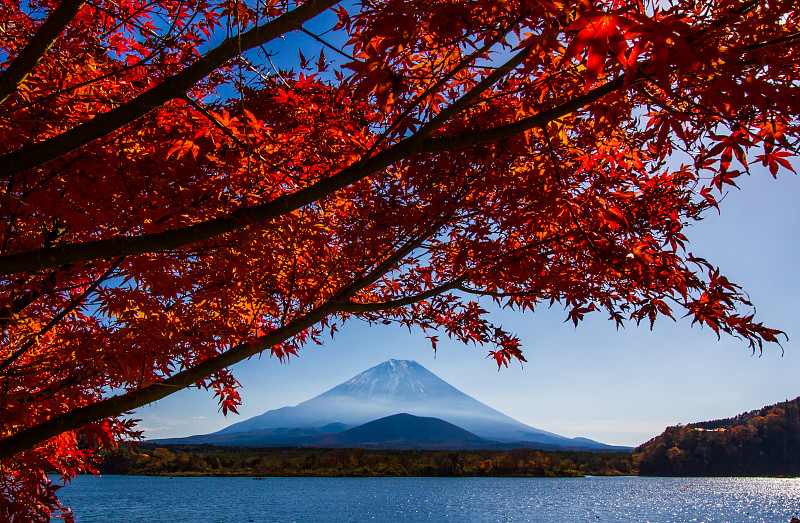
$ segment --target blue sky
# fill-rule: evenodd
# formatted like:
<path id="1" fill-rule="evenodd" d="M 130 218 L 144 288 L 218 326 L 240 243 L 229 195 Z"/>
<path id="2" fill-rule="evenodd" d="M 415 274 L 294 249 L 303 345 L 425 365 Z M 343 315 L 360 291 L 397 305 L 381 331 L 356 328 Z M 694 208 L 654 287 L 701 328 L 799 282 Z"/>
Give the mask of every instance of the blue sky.
<path id="1" fill-rule="evenodd" d="M 776 180 L 757 168 L 753 176 L 740 179 L 741 190 L 732 189 L 723 201 L 721 215 L 711 214 L 689 231 L 690 250 L 718 265 L 731 280 L 743 286 L 757 307 L 758 318 L 770 326 L 785 330 L 790 337 L 782 357 L 779 346 L 766 347 L 762 355 L 752 355 L 746 344 L 726 336 L 719 341 L 710 329 L 691 328 L 687 319 L 657 321 L 654 330 L 631 325 L 619 331 L 601 314 L 591 315 L 576 328 L 564 322 L 564 310 L 543 308 L 532 314 L 494 310 L 494 319 L 520 336 L 528 363 L 500 370 L 485 356 L 488 349 L 442 341 L 436 354 L 423 334 L 392 326 L 370 326 L 354 323 L 345 326 L 335 340 L 326 342 L 323 347 L 308 347 L 286 365 L 269 356 L 238 363 L 232 370 L 243 386 L 240 414 L 223 417 L 210 393 L 191 388 L 135 412 L 148 438 L 173 437 L 211 432 L 265 411 L 302 402 L 387 359 L 413 359 L 469 395 L 531 426 L 572 437 L 583 436 L 611 444 L 635 446 L 660 433 L 667 425 L 726 417 L 800 395 L 800 353 L 798 321 L 800 279 L 797 268 L 800 209 L 795 200 L 800 193 L 800 178 L 789 173 Z"/>

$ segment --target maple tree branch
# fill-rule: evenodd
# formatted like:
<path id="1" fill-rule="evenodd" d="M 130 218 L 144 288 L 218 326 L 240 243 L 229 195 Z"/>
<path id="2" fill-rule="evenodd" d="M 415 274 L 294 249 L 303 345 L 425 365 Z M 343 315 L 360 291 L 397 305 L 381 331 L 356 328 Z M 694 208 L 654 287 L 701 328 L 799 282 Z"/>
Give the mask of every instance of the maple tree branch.
<path id="1" fill-rule="evenodd" d="M 518 23 L 520 19 L 517 19 L 504 30 L 500 32 L 493 38 L 458 62 L 455 67 L 420 94 L 412 102 L 379 137 L 368 151 L 369 156 L 378 148 L 381 143 L 385 141 L 393 130 L 399 126 L 406 117 L 427 98 L 440 90 L 448 81 L 465 68 L 472 62 L 485 53 L 502 40 L 511 31 L 512 27 Z"/>
<path id="2" fill-rule="evenodd" d="M 654 94 L 649 92 L 641 83 L 636 85 L 636 89 L 655 105 L 661 108 L 671 114 L 679 114 L 687 116 L 710 115 L 719 119 L 731 128 L 738 126 L 755 140 L 759 140 L 774 147 L 779 147 L 791 151 L 797 155 L 800 155 L 800 149 L 788 143 L 780 143 L 768 138 L 764 136 L 760 136 L 751 130 L 752 124 L 745 120 L 741 120 L 724 114 L 710 107 L 700 104 L 694 100 L 676 93 L 672 93 L 672 97 L 689 105 L 696 109 L 696 112 L 681 111 L 671 106 L 666 102 L 657 98 Z M 660 89 L 657 83 L 648 75 L 643 75 L 643 77 L 656 87 Z M 800 38 L 800 33 L 798 33 L 797 38 Z"/>
<path id="3" fill-rule="evenodd" d="M 40 283 L 27 290 L 24 294 L 19 295 L 14 295 L 13 290 L 10 301 L 0 311 L 0 330 L 12 324 L 16 315 L 23 311 L 37 300 L 49 293 L 54 291 L 59 279 L 58 271 L 51 271 L 43 279 Z M 73 267 L 69 266 L 61 267 L 68 270 Z M 27 283 L 31 283 L 32 279 L 29 279 Z M 87 268 L 91 265 L 87 264 Z"/>
<path id="4" fill-rule="evenodd" d="M 497 292 L 466 287 L 465 282 L 469 278 L 465 275 L 460 278 L 452 282 L 457 283 L 455 289 L 471 294 L 482 296 L 490 296 L 499 298 L 508 297 L 536 297 L 542 294 L 539 292 L 532 293 L 524 292 Z M 518 257 L 526 252 L 552 242 L 558 242 L 565 238 L 568 234 L 559 234 L 513 249 L 509 250 L 491 257 L 487 261 L 491 261 L 494 259 L 513 259 L 514 256 Z M 488 267 L 496 267 L 498 263 L 483 263 L 474 269 L 484 269 Z"/>
<path id="5" fill-rule="evenodd" d="M 81 88 L 132 70 L 148 62 L 154 57 L 159 54 L 159 50 L 155 49 L 145 56 L 144 56 L 134 63 L 130 63 L 117 69 L 85 81 L 52 91 L 48 95 L 38 97 L 34 100 L 14 107 L 13 110 L 0 111 L 0 116 L 9 116 L 15 111 L 33 106 L 61 96 L 68 92 L 77 90 Z M 136 28 L 147 33 L 154 38 L 163 42 L 167 41 L 166 37 L 158 34 L 152 30 L 140 24 L 134 24 Z M 105 12 L 111 16 L 116 17 L 114 12 L 105 8 L 97 2 L 91 2 L 92 7 Z M 175 19 L 166 32 L 166 35 L 170 35 L 175 28 Z M 130 23 L 134 16 L 133 14 L 122 20 L 122 23 Z M 140 8 L 137 13 L 141 12 L 142 8 Z"/>
<path id="6" fill-rule="evenodd" d="M 45 164 L 105 136 L 151 112 L 168 101 L 179 97 L 206 76 L 242 52 L 266 43 L 290 31 L 298 29 L 302 24 L 335 4 L 340 0 L 309 0 L 293 10 L 239 35 L 228 38 L 181 71 L 122 105 L 107 112 L 99 114 L 87 122 L 53 137 L 0 157 L 0 178 L 7 178 L 25 170 Z"/>
<path id="7" fill-rule="evenodd" d="M 404 306 L 419 300 L 445 292 L 444 285 L 417 295 L 416 300 L 413 296 L 385 302 L 380 309 L 373 309 L 379 303 L 357 303 L 350 300 L 358 291 L 375 282 L 389 271 L 397 263 L 416 249 L 424 245 L 426 241 L 444 226 L 455 215 L 454 208 L 449 211 L 443 212 L 438 219 L 427 226 L 427 231 L 418 230 L 414 233 L 406 231 L 398 235 L 400 239 L 395 244 L 403 243 L 403 239 L 408 238 L 402 247 L 398 248 L 390 255 L 365 276 L 360 276 L 356 283 L 343 288 L 341 292 L 347 297 L 347 302 L 334 298 L 339 304 L 336 312 L 368 312 L 368 310 L 382 310 Z M 463 282 L 466 278 L 465 274 L 450 283 L 456 283 Z M 459 200 L 465 188 L 463 188 L 455 194 L 454 199 Z M 386 251 L 389 252 L 396 247 L 392 246 Z M 375 258 L 379 259 L 384 255 L 379 255 Z M 369 309 L 357 310 L 364 307 Z M 415 226 L 411 230 L 419 228 Z M 350 289 L 354 286 L 355 290 Z"/>
<path id="8" fill-rule="evenodd" d="M 601 262 L 606 265 L 600 252 L 581 224 L 571 202 L 567 199 L 566 205 L 572 221 L 581 235 Z M 555 176 L 557 182 L 564 192 L 567 193 L 567 189 L 564 185 L 564 183 L 560 174 L 559 164 L 546 128 L 543 133 L 543 139 L 548 149 L 549 155 Z"/>
<path id="9" fill-rule="evenodd" d="M 367 274 L 361 276 L 356 280 L 339 291 L 331 300 L 337 303 L 337 308 L 349 304 L 349 299 L 362 289 L 375 282 L 382 276 L 391 270 L 392 267 L 404 257 L 420 246 L 442 226 L 443 222 L 437 224 L 433 224 L 427 232 L 423 233 L 418 233 L 416 237 L 412 236 L 405 244 L 394 252 Z"/>
<path id="10" fill-rule="evenodd" d="M 326 41 L 316 34 L 308 30 L 303 27 L 300 27 L 299 30 L 312 38 L 327 47 L 339 54 L 353 61 L 358 61 L 356 58 L 346 53 L 342 50 Z"/>
<path id="11" fill-rule="evenodd" d="M 90 0 L 90 5 L 97 10 L 106 14 L 117 21 L 115 27 L 106 31 L 105 36 L 112 34 L 123 25 L 130 25 L 139 31 L 147 34 L 152 38 L 159 41 L 167 47 L 172 47 L 169 37 L 176 28 L 177 18 L 174 18 L 165 33 L 161 35 L 149 27 L 135 20 L 138 16 L 144 14 L 146 8 L 142 5 L 137 8 L 136 11 L 125 13 L 127 16 L 122 15 L 125 9 L 113 0 L 105 0 L 110 4 L 116 7 L 120 11 L 118 13 L 104 6 L 102 1 L 94 0 Z"/>
<path id="12" fill-rule="evenodd" d="M 464 275 L 445 284 L 440 285 L 424 292 L 413 295 L 384 302 L 363 303 L 357 302 L 352 302 L 341 305 L 337 308 L 339 312 L 355 313 L 370 312 L 399 308 L 421 301 L 428 299 L 453 289 L 459 289 L 467 277 Z"/>
<path id="13" fill-rule="evenodd" d="M 529 46 L 524 48 L 495 70 L 462 96 L 442 110 L 433 118 L 422 126 L 416 133 L 417 136 L 426 137 L 455 115 L 467 107 L 484 92 L 523 62 L 531 53 L 532 47 Z"/>
<path id="14" fill-rule="evenodd" d="M 59 4 L 48 16 L 27 44 L 8 66 L 0 75 L 0 103 L 4 102 L 25 80 L 31 71 L 55 42 L 64 29 L 84 5 L 86 0 L 62 0 Z"/>
<path id="15" fill-rule="evenodd" d="M 489 296 L 498 298 L 515 297 L 538 297 L 541 293 L 511 292 L 499 292 L 469 288 L 463 285 L 459 285 L 455 289 L 466 293 L 481 296 Z"/>
<path id="16" fill-rule="evenodd" d="M 239 209 L 225 216 L 178 229 L 129 237 L 123 236 L 43 248 L 0 256 L 0 275 L 37 271 L 62 265 L 101 258 L 111 258 L 171 250 L 216 237 L 250 225 L 267 221 L 295 210 L 365 178 L 371 174 L 417 153 L 444 151 L 468 147 L 499 140 L 549 123 L 581 108 L 626 85 L 626 75 L 621 76 L 561 105 L 513 123 L 445 138 L 419 138 L 419 132 L 372 156 L 310 186 L 259 205 Z"/>
<path id="17" fill-rule="evenodd" d="M 76 84 L 71 85 L 64 88 L 55 90 L 50 92 L 46 95 L 38 97 L 34 100 L 20 105 L 15 105 L 12 109 L 0 111 L 0 117 L 10 117 L 14 112 L 60 97 L 65 99 L 69 99 L 66 93 L 72 92 L 86 86 L 94 84 L 102 80 L 112 78 L 141 66 L 149 61 L 159 53 L 157 51 L 153 51 L 134 63 L 119 68 L 115 70 Z"/>
<path id="18" fill-rule="evenodd" d="M 124 257 L 118 259 L 80 295 L 75 298 L 61 311 L 52 318 L 36 335 L 32 337 L 11 355 L 0 363 L 0 375 L 39 341 L 40 337 L 47 333 L 61 321 L 65 317 L 79 306 L 90 295 L 97 289 L 102 282 L 106 280 L 123 261 Z"/>
<path id="19" fill-rule="evenodd" d="M 487 261 L 482 268 L 497 267 L 499 263 L 487 263 L 494 260 L 513 259 L 517 259 L 530 250 L 538 248 L 551 243 L 560 243 L 564 240 L 573 235 L 572 231 L 568 229 L 559 234 L 553 234 L 540 240 L 530 243 L 521 246 L 501 253 L 499 253 L 487 258 Z"/>
<path id="20" fill-rule="evenodd" d="M 626 86 L 627 75 L 623 74 L 617 78 L 602 85 L 592 89 L 587 93 L 555 107 L 515 122 L 482 130 L 449 137 L 435 138 L 430 138 L 424 141 L 419 152 L 438 152 L 464 148 L 496 141 L 516 135 L 535 128 L 542 128 L 551 122 L 580 109 L 596 101 L 605 96 Z M 630 81 L 629 86 L 634 83 Z"/>
<path id="21" fill-rule="evenodd" d="M 220 370 L 268 349 L 296 335 L 317 323 L 336 310 L 334 304 L 328 302 L 286 325 L 275 330 L 259 339 L 258 343 L 243 343 L 176 374 L 160 382 L 145 386 L 139 389 L 105 399 L 61 414 L 0 440 L 0 458 L 10 457 L 50 438 L 67 431 L 76 429 L 85 424 L 124 413 L 161 399 L 193 384 Z"/>
<path id="22" fill-rule="evenodd" d="M 792 34 L 779 38 L 768 41 L 750 45 L 743 47 L 744 50 L 750 51 L 760 49 L 765 47 L 781 45 L 790 44 L 797 42 L 800 38 L 800 33 L 792 33 Z"/>
<path id="23" fill-rule="evenodd" d="M 14 319 L 15 315 L 22 311 L 44 295 L 44 291 L 38 288 L 32 288 L 23 294 L 10 297 L 10 301 L 4 308 L 0 309 L 0 330 L 11 324 Z M 56 275 L 54 270 L 48 276 L 48 284 L 55 284 L 56 280 Z"/>
<path id="24" fill-rule="evenodd" d="M 418 231 L 416 237 L 412 236 L 408 241 L 368 274 L 362 277 L 353 285 L 346 286 L 343 290 L 348 301 L 342 303 L 341 299 L 337 308 L 337 312 L 366 312 L 398 308 L 442 293 L 467 280 L 467 274 L 463 274 L 452 281 L 416 295 L 400 298 L 386 302 L 368 303 L 358 303 L 349 301 L 358 291 L 375 282 L 389 271 L 396 263 L 422 245 L 448 222 L 453 217 L 454 209 L 443 214 L 427 227 L 427 231 Z M 352 291 L 348 290 L 352 287 L 356 288 Z"/>
<path id="25" fill-rule="evenodd" d="M 742 15 L 746 14 L 752 10 L 759 5 L 763 4 L 762 0 L 748 0 L 741 5 L 737 8 L 732 10 L 733 14 Z M 724 19 L 720 19 L 717 23 L 721 23 Z"/>
<path id="26" fill-rule="evenodd" d="M 288 176 L 290 173 L 269 161 L 243 141 L 235 136 L 232 131 L 218 120 L 211 112 L 196 101 L 191 98 L 187 93 L 179 97 L 184 100 L 207 119 L 246 152 L 271 168 Z"/>

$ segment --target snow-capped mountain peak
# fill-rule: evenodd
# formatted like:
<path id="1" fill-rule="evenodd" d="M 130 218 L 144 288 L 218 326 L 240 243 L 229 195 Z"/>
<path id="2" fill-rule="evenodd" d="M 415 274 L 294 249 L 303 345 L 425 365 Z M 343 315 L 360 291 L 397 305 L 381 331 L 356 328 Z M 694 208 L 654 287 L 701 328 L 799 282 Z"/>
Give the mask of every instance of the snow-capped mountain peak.
<path id="1" fill-rule="evenodd" d="M 423 396 L 440 396 L 464 395 L 462 393 L 413 360 L 399 360 L 391 359 L 361 373 L 323 394 L 322 397 L 343 396 L 364 399 L 404 399 L 419 398 Z"/>

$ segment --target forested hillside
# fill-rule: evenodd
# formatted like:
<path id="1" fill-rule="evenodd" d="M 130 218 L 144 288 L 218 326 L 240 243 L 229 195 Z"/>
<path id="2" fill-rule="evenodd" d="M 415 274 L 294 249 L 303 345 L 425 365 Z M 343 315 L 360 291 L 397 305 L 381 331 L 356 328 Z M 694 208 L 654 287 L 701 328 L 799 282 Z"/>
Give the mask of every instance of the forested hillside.
<path id="1" fill-rule="evenodd" d="M 640 474 L 658 476 L 800 476 L 800 398 L 791 400 L 741 414 L 732 418 L 668 427 L 665 432 L 636 449 Z"/>

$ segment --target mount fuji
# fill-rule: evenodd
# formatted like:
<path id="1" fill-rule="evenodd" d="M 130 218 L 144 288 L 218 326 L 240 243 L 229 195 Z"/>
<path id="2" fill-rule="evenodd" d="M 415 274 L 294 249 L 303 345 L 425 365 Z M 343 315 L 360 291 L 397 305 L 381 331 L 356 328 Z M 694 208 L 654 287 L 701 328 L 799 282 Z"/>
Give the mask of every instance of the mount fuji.
<path id="1" fill-rule="evenodd" d="M 261 415 L 239 422 L 213 434 L 158 440 L 157 443 L 207 443 L 228 445 L 275 446 L 294 446 L 307 445 L 326 440 L 317 435 L 342 432 L 372 421 L 402 413 L 418 417 L 437 418 L 465 430 L 481 439 L 507 448 L 509 444 L 550 449 L 615 450 L 621 449 L 584 438 L 569 438 L 526 425 L 482 403 L 455 388 L 415 361 L 392 359 L 371 368 L 319 395 L 297 405 L 268 411 Z"/>

